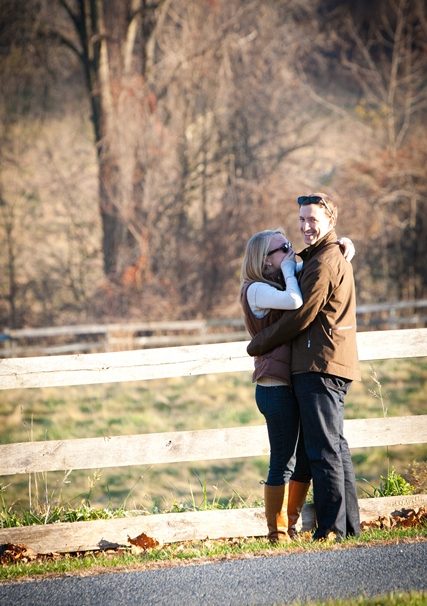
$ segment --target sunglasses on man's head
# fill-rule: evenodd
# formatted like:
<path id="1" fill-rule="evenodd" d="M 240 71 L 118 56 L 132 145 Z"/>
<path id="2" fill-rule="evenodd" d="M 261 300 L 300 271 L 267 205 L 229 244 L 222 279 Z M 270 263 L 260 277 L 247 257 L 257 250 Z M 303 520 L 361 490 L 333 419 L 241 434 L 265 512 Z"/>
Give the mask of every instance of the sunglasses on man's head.
<path id="1" fill-rule="evenodd" d="M 285 242 L 287 243 L 284 243 L 279 247 L 268 252 L 267 252 L 266 256 L 269 256 L 279 251 L 281 251 L 285 253 L 289 251 L 292 245 L 290 242 Z"/>
<path id="2" fill-rule="evenodd" d="M 315 195 L 311 195 L 307 196 L 300 196 L 296 199 L 299 206 L 304 206 L 314 204 L 316 204 L 324 206 L 328 212 L 332 215 L 334 214 L 333 211 L 325 200 L 321 196 Z"/>

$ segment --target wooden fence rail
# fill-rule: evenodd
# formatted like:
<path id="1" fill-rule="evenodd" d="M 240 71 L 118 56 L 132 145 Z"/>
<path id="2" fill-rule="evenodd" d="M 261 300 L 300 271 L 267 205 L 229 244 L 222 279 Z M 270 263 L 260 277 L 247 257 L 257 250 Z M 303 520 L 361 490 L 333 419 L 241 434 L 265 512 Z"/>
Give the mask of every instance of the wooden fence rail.
<path id="1" fill-rule="evenodd" d="M 139 465 L 148 465 L 241 458 L 268 455 L 269 447 L 265 426 L 256 426 L 159 433 L 79 439 L 40 441 L 0 445 L 0 475 L 81 469 L 97 469 Z M 427 443 L 427 414 L 417 416 L 376 418 L 345 420 L 345 434 L 351 448 L 360 448 L 376 446 L 388 446 Z"/>
<path id="2" fill-rule="evenodd" d="M 84 469 L 235 458 L 266 455 L 269 449 L 265 426 L 245 427 L 71 440 L 60 440 L 0 445 L 0 475 L 6 475 L 58 470 Z M 0 360 L 0 388 L 7 389 L 44 387 L 123 381 L 134 381 L 225 372 L 251 371 L 252 361 L 246 354 L 246 342 L 109 353 Z M 214 511 L 129 517 L 118 520 L 0 529 L 0 543 L 24 543 L 39 553 L 77 551 L 126 544 L 127 535 L 134 536 L 143 532 L 152 536 L 160 542 L 169 542 L 205 538 L 265 535 L 265 519 L 260 508 L 226 511 Z M 427 414 L 414 417 L 392 417 L 377 419 L 356 419 L 345 421 L 345 433 L 351 448 L 404 444 L 427 443 Z M 399 358 L 427 356 L 427 329 L 414 329 L 357 333 L 360 360 Z M 395 509 L 406 506 L 427 505 L 427 494 L 389 499 L 363 499 L 359 500 L 362 518 L 367 520 L 377 516 L 382 507 Z M 313 508 L 305 505 L 302 522 L 308 529 L 313 523 Z"/>
<path id="3" fill-rule="evenodd" d="M 0 359 L 0 389 L 9 389 L 134 381 L 229 372 L 251 371 L 253 362 L 246 352 L 247 341 L 237 342 L 130 351 L 103 353 L 4 359 Z M 360 360 L 384 359 L 427 356 L 427 328 L 387 331 L 358 332 L 357 341 Z"/>
<path id="4" fill-rule="evenodd" d="M 78 353 L 102 351 L 114 351 L 126 349 L 149 348 L 238 341 L 247 339 L 248 335 L 242 318 L 222 318 L 220 319 L 203 319 L 180 321 L 164 321 L 99 324 L 13 329 L 4 329 L 0 336 L 0 357 L 8 357 Z M 394 301 L 384 303 L 362 304 L 357 307 L 357 314 L 359 330 L 391 329 L 425 327 L 427 322 L 427 298 L 418 300 Z"/>

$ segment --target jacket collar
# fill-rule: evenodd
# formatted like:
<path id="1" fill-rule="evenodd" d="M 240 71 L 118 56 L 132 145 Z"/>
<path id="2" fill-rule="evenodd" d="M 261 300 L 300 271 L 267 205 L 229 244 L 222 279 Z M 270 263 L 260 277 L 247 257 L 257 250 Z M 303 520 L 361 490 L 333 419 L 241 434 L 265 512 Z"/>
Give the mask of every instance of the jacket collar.
<path id="1" fill-rule="evenodd" d="M 304 249 L 300 253 L 296 253 L 304 260 L 302 261 L 307 261 L 311 258 L 327 245 L 337 242 L 337 238 L 335 230 L 331 229 L 329 232 L 314 244 Z"/>

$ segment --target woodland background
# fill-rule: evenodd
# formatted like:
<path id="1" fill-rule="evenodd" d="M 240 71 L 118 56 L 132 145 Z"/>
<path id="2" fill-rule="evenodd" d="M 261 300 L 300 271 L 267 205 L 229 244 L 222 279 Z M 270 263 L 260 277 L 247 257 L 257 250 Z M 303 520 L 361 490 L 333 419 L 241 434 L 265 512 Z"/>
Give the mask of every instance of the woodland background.
<path id="1" fill-rule="evenodd" d="M 427 9 L 424 0 L 159 0 L 0 0 L 0 327 L 38 326 L 81 322 L 174 319 L 239 316 L 239 269 L 247 238 L 256 230 L 284 225 L 297 250 L 302 246 L 297 229 L 296 195 L 312 191 L 327 191 L 341 201 L 338 234 L 351 236 L 357 249 L 354 265 L 359 303 L 426 297 L 427 257 Z"/>

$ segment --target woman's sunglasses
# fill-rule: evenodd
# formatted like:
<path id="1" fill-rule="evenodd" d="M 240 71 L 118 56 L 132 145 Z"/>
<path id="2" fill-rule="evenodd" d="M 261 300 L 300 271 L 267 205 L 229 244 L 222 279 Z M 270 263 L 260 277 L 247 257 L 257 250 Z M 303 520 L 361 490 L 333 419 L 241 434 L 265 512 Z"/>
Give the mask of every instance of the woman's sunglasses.
<path id="1" fill-rule="evenodd" d="M 293 245 L 289 242 L 285 243 L 284 243 L 279 247 L 270 251 L 266 254 L 267 257 L 279 251 L 284 251 L 282 252 L 287 253 L 290 249 L 292 246 Z"/>

